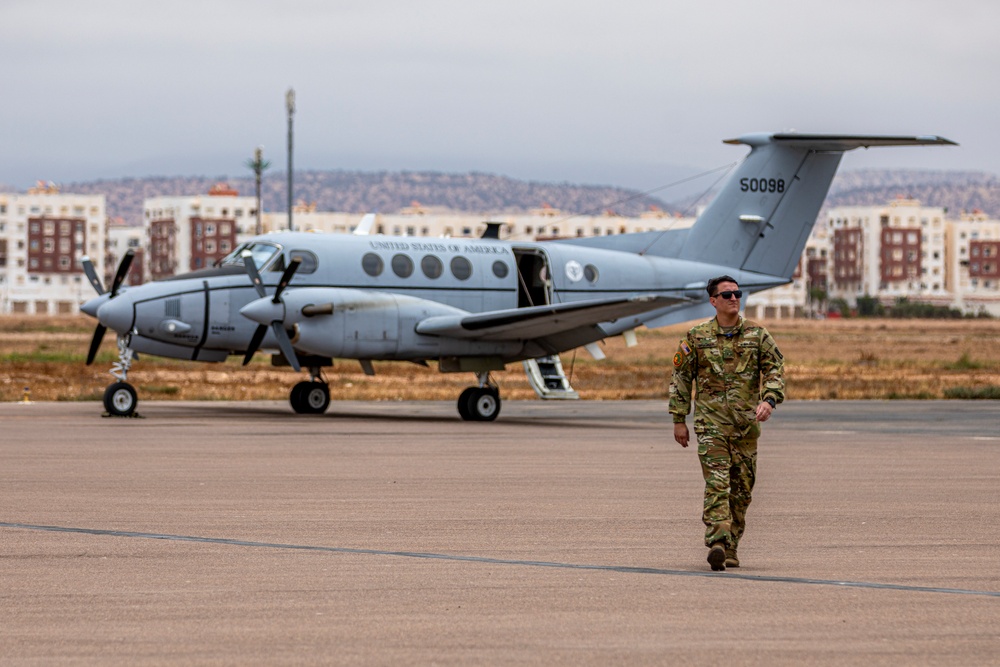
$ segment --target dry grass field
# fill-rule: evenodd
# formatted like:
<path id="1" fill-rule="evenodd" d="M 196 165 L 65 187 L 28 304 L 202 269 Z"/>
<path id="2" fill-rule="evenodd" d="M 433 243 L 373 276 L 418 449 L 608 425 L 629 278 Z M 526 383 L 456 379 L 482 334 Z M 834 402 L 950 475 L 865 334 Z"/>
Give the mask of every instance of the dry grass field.
<path id="1" fill-rule="evenodd" d="M 970 395 L 1000 397 L 1000 320 L 923 320 L 849 319 L 818 321 L 793 320 L 763 322 L 776 338 L 786 360 L 787 395 L 791 399 L 931 399 Z M 112 378 L 107 372 L 116 357 L 114 335 L 107 335 L 94 366 L 83 365 L 94 325 L 88 317 L 0 316 L 0 401 L 21 401 L 28 387 L 31 401 L 100 400 Z M 287 368 L 271 368 L 268 356 L 260 354 L 245 369 L 235 357 L 222 364 L 184 362 L 144 356 L 133 366 L 128 379 L 139 391 L 140 400 L 198 400 L 287 399 L 289 387 L 304 377 Z M 665 399 L 675 348 L 688 325 L 638 331 L 639 346 L 628 349 L 620 338 L 609 340 L 604 347 L 608 358 L 597 363 L 584 351 L 562 355 L 565 369 L 583 398 L 595 400 Z M 341 360 L 325 372 L 334 400 L 381 400 L 454 399 L 472 380 L 472 373 L 442 374 L 435 369 L 404 363 L 375 363 L 376 376 L 365 376 L 356 362 Z M 519 365 L 494 375 L 505 398 L 517 400 L 535 397 Z"/>

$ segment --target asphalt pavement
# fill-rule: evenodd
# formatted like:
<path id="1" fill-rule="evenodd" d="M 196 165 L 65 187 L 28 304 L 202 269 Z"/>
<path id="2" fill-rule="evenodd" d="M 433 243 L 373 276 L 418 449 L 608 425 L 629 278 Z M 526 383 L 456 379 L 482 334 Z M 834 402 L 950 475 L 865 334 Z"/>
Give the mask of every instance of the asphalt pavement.
<path id="1" fill-rule="evenodd" d="M 452 402 L 338 402 L 324 415 L 297 415 L 280 402 L 208 403 L 145 401 L 135 419 L 102 418 L 99 403 L 0 403 L 0 662 L 7 664 L 127 664 L 660 665 L 886 665 L 995 664 L 1000 651 L 1000 540 L 995 524 L 1000 502 L 1000 401 L 791 402 L 778 407 L 760 442 L 757 485 L 740 554 L 743 567 L 713 574 L 706 563 L 700 514 L 703 484 L 695 450 L 676 446 L 663 402 L 506 402 L 496 423 L 461 422 Z"/>

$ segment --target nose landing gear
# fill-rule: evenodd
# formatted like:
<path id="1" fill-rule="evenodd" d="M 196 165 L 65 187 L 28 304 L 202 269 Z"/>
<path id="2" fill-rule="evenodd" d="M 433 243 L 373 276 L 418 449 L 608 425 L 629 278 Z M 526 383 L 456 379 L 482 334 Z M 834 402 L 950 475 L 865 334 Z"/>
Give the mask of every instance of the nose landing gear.
<path id="1" fill-rule="evenodd" d="M 136 391 L 133 386 L 126 381 L 128 371 L 134 358 L 134 351 L 128 346 L 130 341 L 130 335 L 119 335 L 117 339 L 119 360 L 113 364 L 110 374 L 118 380 L 106 388 L 103 399 L 104 406 L 109 416 L 122 417 L 130 417 L 134 415 L 138 401 Z"/>

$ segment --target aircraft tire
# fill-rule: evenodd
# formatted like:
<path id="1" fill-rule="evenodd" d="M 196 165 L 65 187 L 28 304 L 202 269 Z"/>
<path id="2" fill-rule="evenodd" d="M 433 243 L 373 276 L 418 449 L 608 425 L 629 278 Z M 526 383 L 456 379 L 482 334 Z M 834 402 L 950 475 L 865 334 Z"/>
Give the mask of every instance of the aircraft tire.
<path id="1" fill-rule="evenodd" d="M 290 394 L 290 403 L 294 411 L 299 414 L 321 414 L 325 412 L 330 402 L 329 386 L 323 382 L 302 381 L 293 387 Z"/>
<path id="2" fill-rule="evenodd" d="M 468 387 L 460 395 L 457 402 L 458 411 L 462 420 L 467 421 L 474 420 L 470 407 L 471 397 L 470 399 L 472 393 L 479 389 L 475 387 Z"/>
<path id="3" fill-rule="evenodd" d="M 104 406 L 109 415 L 123 417 L 128 417 L 134 414 L 138 402 L 136 390 L 129 384 L 125 382 L 115 382 L 107 387 L 103 399 Z"/>
<path id="4" fill-rule="evenodd" d="M 467 398 L 467 409 L 469 412 L 471 420 L 478 421 L 494 421 L 499 414 L 501 406 L 501 400 L 498 392 L 495 388 L 489 387 L 484 387 L 480 388 L 474 388 Z"/>
<path id="5" fill-rule="evenodd" d="M 329 386 L 323 382 L 311 382 L 309 387 L 303 393 L 303 399 L 310 414 L 323 414 L 327 409 L 330 402 Z"/>

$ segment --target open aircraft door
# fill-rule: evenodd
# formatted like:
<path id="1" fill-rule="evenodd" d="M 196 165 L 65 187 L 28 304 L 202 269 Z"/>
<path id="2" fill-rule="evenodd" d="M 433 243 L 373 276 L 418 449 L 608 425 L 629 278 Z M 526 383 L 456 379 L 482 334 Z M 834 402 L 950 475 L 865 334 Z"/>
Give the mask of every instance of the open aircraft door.
<path id="1" fill-rule="evenodd" d="M 551 270 L 547 255 L 543 250 L 533 247 L 513 247 L 516 265 L 518 284 L 518 307 L 522 308 L 550 304 L 552 300 L 552 289 Z M 523 361 L 523 366 L 530 384 L 538 396 L 543 399 L 579 399 L 579 394 L 572 388 L 563 368 L 558 354 Z"/>

